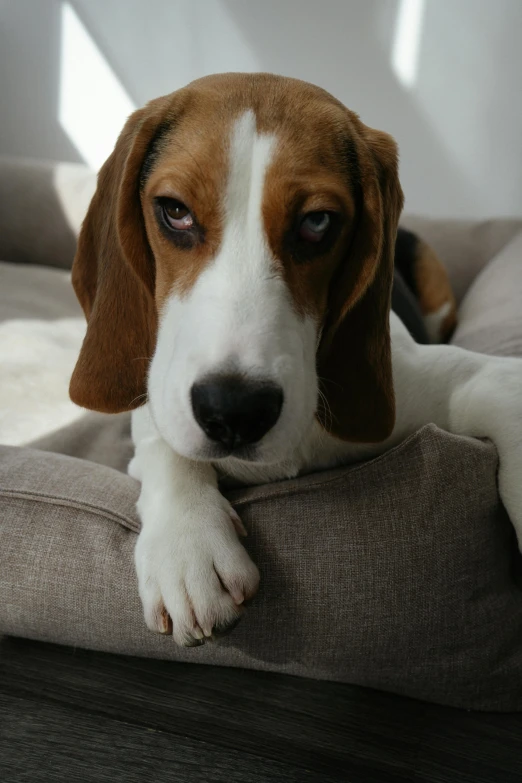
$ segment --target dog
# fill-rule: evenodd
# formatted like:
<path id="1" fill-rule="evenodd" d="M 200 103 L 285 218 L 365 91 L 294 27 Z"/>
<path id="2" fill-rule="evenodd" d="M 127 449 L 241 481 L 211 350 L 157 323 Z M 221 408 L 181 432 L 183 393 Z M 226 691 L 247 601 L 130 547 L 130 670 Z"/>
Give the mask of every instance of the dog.
<path id="1" fill-rule="evenodd" d="M 225 74 L 203 78 L 172 94 L 153 101 L 131 115 L 98 178 L 97 189 L 83 224 L 73 267 L 73 285 L 88 320 L 87 331 L 70 384 L 70 398 L 80 406 L 112 414 L 131 409 L 135 453 L 128 472 L 141 482 L 138 510 L 142 525 L 135 549 L 135 563 L 145 620 L 150 630 L 170 634 L 179 645 L 197 645 L 234 626 L 259 586 L 259 573 L 239 539 L 246 533 L 238 515 L 218 489 L 222 475 L 253 485 L 377 456 L 429 422 L 458 435 L 492 438 L 498 450 L 500 495 L 522 541 L 522 360 L 481 355 L 446 345 L 416 342 L 390 305 L 396 248 L 414 247 L 417 258 L 408 268 L 431 338 L 447 335 L 455 322 L 455 303 L 443 269 L 431 251 L 406 234 L 396 234 L 404 197 L 399 182 L 396 144 L 388 134 L 370 128 L 326 91 L 302 81 L 266 74 Z"/>

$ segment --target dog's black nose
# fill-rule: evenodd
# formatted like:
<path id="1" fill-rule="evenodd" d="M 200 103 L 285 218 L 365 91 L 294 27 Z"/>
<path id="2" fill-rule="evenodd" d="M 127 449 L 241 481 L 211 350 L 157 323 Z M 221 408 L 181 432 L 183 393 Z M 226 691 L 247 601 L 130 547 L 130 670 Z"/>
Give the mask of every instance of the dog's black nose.
<path id="1" fill-rule="evenodd" d="M 232 376 L 210 378 L 193 385 L 191 392 L 192 409 L 196 420 L 207 436 L 212 440 L 220 443 L 230 450 L 239 446 L 256 443 L 274 426 L 279 417 L 283 402 L 283 393 L 280 387 L 270 382 L 248 381 Z"/>

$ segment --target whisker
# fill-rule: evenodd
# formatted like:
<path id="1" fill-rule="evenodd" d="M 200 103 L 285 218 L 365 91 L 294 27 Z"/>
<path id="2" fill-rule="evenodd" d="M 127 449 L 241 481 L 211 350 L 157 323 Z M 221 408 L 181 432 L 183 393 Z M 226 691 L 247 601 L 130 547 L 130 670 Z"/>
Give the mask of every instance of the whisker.
<path id="1" fill-rule="evenodd" d="M 331 430 L 334 419 L 328 400 L 325 394 L 318 388 L 318 394 L 322 404 L 325 416 L 325 422 L 329 430 L 330 428 Z"/>
<path id="2" fill-rule="evenodd" d="M 136 402 L 142 399 L 146 399 L 144 400 L 147 401 L 148 395 L 147 393 L 142 393 L 136 397 L 129 403 L 128 407 L 131 408 L 132 405 Z"/>
<path id="3" fill-rule="evenodd" d="M 322 378 L 321 376 L 317 376 L 318 380 L 324 383 L 328 384 L 332 384 L 338 386 L 341 390 L 343 387 L 341 384 L 336 382 L 331 379 Z"/>

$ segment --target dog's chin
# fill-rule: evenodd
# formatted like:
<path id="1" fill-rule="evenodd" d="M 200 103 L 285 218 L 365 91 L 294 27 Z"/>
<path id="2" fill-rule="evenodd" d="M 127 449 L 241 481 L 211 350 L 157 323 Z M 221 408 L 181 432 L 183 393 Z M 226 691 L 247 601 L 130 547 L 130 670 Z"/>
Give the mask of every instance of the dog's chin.
<path id="1" fill-rule="evenodd" d="M 205 438 L 201 439 L 197 444 L 186 444 L 170 438 L 166 438 L 167 442 L 176 453 L 190 460 L 196 461 L 211 462 L 213 463 L 233 459 L 244 462 L 254 463 L 260 461 L 260 453 L 259 444 L 251 444 L 230 448 L 218 443 Z"/>
<path id="2" fill-rule="evenodd" d="M 256 444 L 244 445 L 230 449 L 218 443 L 209 442 L 202 451 L 202 455 L 198 458 L 212 462 L 219 462 L 233 458 L 234 459 L 243 462 L 259 462 L 259 450 Z"/>
<path id="3" fill-rule="evenodd" d="M 286 454 L 281 454 L 279 449 L 269 446 L 262 441 L 252 444 L 241 445 L 234 448 L 228 448 L 221 444 L 204 438 L 200 443 L 187 448 L 180 444 L 170 443 L 171 447 L 179 454 L 191 460 L 221 464 L 223 469 L 228 465 L 243 463 L 263 465 L 269 465 L 276 464 L 285 459 Z"/>

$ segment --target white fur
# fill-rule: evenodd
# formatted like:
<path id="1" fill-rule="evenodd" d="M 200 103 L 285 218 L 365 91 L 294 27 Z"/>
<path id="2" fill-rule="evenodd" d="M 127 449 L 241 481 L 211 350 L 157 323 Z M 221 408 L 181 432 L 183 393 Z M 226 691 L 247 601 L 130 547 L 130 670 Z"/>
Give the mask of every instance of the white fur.
<path id="1" fill-rule="evenodd" d="M 149 377 L 149 403 L 133 413 L 133 438 L 137 451 L 128 471 L 143 482 L 138 508 L 143 523 L 135 554 L 140 594 L 148 627 L 165 632 L 164 607 L 172 619 L 174 640 L 186 645 L 211 635 L 214 626 L 230 624 L 240 614 L 242 601 L 256 591 L 259 574 L 236 535 L 243 530 L 236 514 L 217 488 L 217 470 L 249 483 L 260 483 L 371 456 L 390 448 L 429 421 L 453 433 L 493 439 L 500 454 L 499 484 L 502 498 L 522 542 L 522 361 L 477 355 L 454 347 L 416 344 L 398 318 L 391 313 L 393 372 L 398 416 L 392 436 L 382 444 L 352 445 L 329 436 L 316 421 L 317 383 L 315 368 L 317 325 L 295 314 L 285 283 L 277 276 L 263 228 L 261 209 L 264 175 L 276 139 L 257 135 L 254 114 L 246 113 L 237 124 L 231 141 L 229 186 L 224 197 L 226 225 L 221 249 L 186 297 L 171 296 L 161 317 L 157 346 Z M 280 419 L 261 441 L 257 462 L 241 462 L 233 457 L 211 464 L 212 447 L 192 416 L 189 388 L 201 377 L 233 366 L 252 377 L 276 380 L 284 389 L 284 405 Z"/>
<path id="2" fill-rule="evenodd" d="M 259 579 L 258 571 L 239 541 L 237 533 L 244 531 L 237 515 L 218 489 L 215 471 L 209 463 L 191 461 L 177 455 L 157 433 L 146 409 L 140 409 L 133 418 L 133 436 L 137 442 L 135 456 L 128 471 L 143 482 L 137 507 L 143 526 L 134 552 L 140 594 L 147 624 L 151 630 L 166 632 L 167 628 L 162 612 L 165 607 L 172 620 L 173 637 L 178 644 L 189 645 L 212 634 L 213 628 L 220 625 L 227 626 L 241 615 L 243 601 L 256 591 Z"/>

